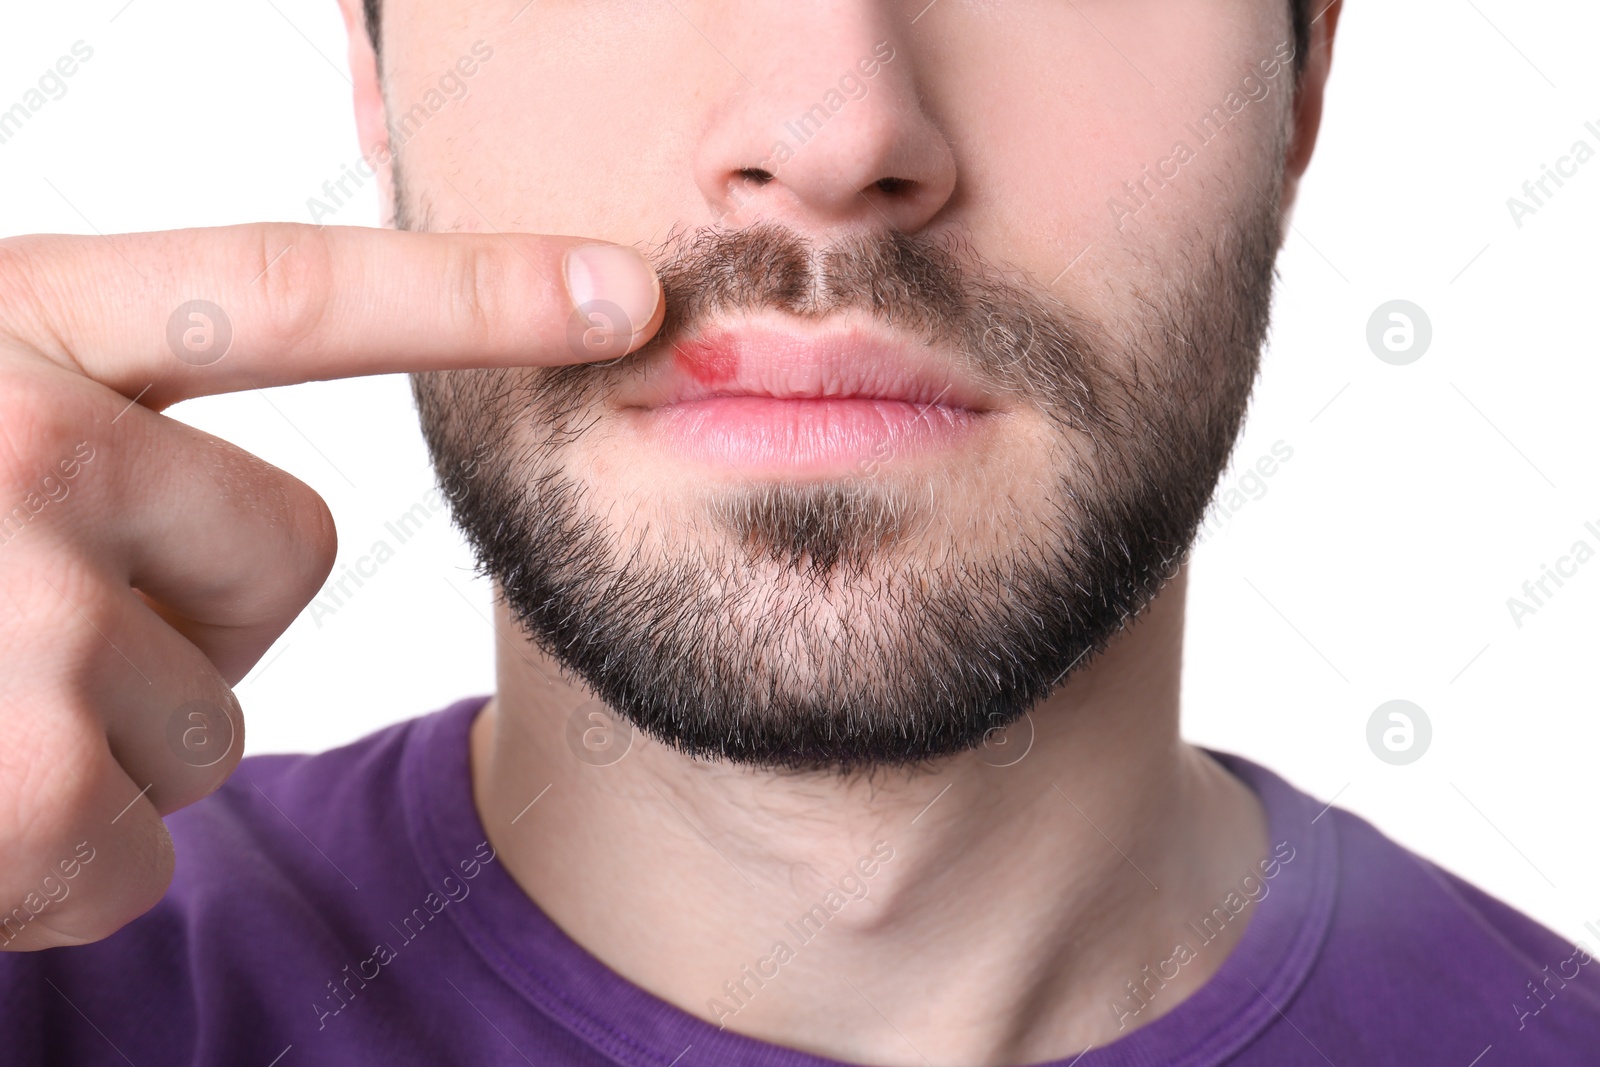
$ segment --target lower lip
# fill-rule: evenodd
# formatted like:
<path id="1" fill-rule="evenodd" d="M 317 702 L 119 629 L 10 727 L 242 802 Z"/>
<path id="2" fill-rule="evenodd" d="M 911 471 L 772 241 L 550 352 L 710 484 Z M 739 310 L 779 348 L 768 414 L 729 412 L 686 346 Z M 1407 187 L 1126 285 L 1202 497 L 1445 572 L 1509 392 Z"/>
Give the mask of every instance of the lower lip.
<path id="1" fill-rule="evenodd" d="M 949 446 L 974 430 L 980 413 L 960 408 L 881 399 L 787 399 L 741 396 L 683 402 L 645 410 L 650 429 L 659 442 L 673 451 L 714 464 L 726 464 L 742 470 L 823 471 L 851 467 L 867 471 L 901 456 Z"/>

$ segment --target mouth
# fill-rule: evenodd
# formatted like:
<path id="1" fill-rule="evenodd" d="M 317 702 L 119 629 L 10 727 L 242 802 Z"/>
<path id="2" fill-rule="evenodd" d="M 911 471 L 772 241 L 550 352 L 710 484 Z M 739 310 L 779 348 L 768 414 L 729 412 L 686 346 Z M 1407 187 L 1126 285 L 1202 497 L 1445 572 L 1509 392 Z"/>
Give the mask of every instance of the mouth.
<path id="1" fill-rule="evenodd" d="M 953 447 L 974 435 L 997 413 L 994 400 L 959 372 L 954 360 L 931 349 L 916 349 L 860 327 L 807 334 L 785 329 L 748 327 L 716 330 L 677 340 L 624 401 L 624 411 L 657 447 L 683 457 L 744 472 L 803 473 L 873 472 L 880 466 L 905 457 Z"/>

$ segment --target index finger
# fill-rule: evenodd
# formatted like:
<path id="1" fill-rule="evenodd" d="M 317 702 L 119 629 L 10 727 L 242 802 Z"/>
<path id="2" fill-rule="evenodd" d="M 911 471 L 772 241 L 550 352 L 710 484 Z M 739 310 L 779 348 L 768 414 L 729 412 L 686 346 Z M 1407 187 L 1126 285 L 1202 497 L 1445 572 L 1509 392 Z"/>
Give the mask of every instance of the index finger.
<path id="1" fill-rule="evenodd" d="M 340 377 L 473 367 L 551 365 L 615 358 L 639 347 L 658 329 L 663 316 L 660 282 L 646 260 L 632 248 L 580 238 L 514 234 L 430 233 L 273 223 L 98 237 L 42 235 L 0 240 L 0 330 L 18 343 L 157 409 L 188 397 Z"/>

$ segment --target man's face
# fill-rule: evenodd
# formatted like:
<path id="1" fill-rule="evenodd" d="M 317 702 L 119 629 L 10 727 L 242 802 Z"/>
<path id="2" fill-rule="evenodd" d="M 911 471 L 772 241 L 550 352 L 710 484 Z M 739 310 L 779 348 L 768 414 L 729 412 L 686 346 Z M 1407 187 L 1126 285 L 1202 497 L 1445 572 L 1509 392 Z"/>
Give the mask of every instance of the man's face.
<path id="1" fill-rule="evenodd" d="M 1041 699 L 1152 597 L 1186 550 L 1242 419 L 1266 321 L 1294 81 L 1289 13 L 1282 0 L 962 0 L 652 3 L 388 0 L 384 12 L 384 90 L 397 166 L 397 219 L 412 228 L 586 235 L 640 246 L 662 273 L 669 319 L 655 343 L 619 361 L 564 368 L 442 373 L 415 380 L 425 430 L 463 526 L 526 631 L 621 713 L 690 754 L 806 769 L 907 762 L 967 749 Z"/>

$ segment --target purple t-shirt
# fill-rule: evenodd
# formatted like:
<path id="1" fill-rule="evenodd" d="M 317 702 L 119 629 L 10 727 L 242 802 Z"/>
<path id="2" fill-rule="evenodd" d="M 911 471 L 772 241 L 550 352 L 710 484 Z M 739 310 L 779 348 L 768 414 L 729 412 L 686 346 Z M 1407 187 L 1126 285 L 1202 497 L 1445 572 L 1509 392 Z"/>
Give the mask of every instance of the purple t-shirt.
<path id="1" fill-rule="evenodd" d="M 479 696 L 322 755 L 250 757 L 219 792 L 167 819 L 177 850 L 177 876 L 158 907 L 101 943 L 0 957 L 0 1064 L 281 1067 L 311 1064 L 689 1067 L 824 1067 L 834 1062 L 720 1030 L 632 985 L 562 933 L 517 886 L 493 854 L 471 798 L 467 729 L 486 699 Z M 1324 806 L 1248 760 L 1217 754 L 1223 764 L 1258 792 L 1267 811 L 1274 854 L 1209 916 L 1197 916 L 1170 958 L 1156 961 L 1127 988 L 1106 991 L 1107 1015 L 1128 1022 L 1127 1035 L 1059 1067 L 1326 1067 L 1600 1064 L 1600 964 L 1529 919 L 1396 845 L 1351 813 Z M 1210 981 L 1169 1013 L 1135 1028 L 1164 985 L 1221 926 L 1249 913 L 1244 936 Z"/>

